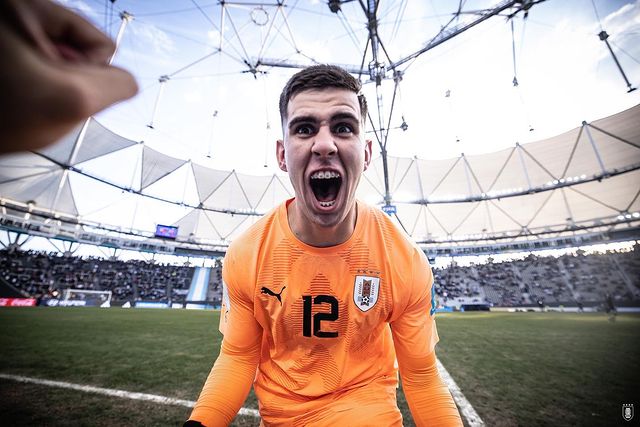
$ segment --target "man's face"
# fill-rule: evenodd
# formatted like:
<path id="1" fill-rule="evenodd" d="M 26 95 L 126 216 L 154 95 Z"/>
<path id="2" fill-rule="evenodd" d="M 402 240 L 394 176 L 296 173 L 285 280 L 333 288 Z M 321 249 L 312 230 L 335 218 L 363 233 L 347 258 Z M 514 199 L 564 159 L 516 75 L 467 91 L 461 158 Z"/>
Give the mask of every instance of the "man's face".
<path id="1" fill-rule="evenodd" d="M 356 189 L 363 171 L 368 167 L 371 157 L 371 141 L 364 141 L 364 132 L 358 99 L 355 93 L 345 89 L 327 88 L 328 89 L 302 91 L 290 99 L 287 110 L 287 117 L 284 124 L 284 141 L 278 141 L 277 155 L 280 168 L 288 173 L 295 191 L 297 210 L 311 223 L 324 227 L 330 227 L 340 224 L 354 207 Z"/>

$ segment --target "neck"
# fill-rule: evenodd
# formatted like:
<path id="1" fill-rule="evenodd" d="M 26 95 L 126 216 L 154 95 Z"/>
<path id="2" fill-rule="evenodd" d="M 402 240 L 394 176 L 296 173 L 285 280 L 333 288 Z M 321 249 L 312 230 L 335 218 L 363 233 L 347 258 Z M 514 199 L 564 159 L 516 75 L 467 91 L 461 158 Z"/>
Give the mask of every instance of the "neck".
<path id="1" fill-rule="evenodd" d="M 333 226 L 322 226 L 308 220 L 303 214 L 297 205 L 295 198 L 287 207 L 287 218 L 290 229 L 299 240 L 308 245 L 316 247 L 329 247 L 341 244 L 348 240 L 354 232 L 357 219 L 357 206 L 355 201 L 343 221 Z"/>

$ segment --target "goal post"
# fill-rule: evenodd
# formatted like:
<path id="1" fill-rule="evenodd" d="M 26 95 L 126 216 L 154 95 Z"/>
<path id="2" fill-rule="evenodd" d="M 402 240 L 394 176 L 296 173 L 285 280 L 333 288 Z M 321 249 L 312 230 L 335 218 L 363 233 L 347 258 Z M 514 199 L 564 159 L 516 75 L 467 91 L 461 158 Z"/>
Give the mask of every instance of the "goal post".
<path id="1" fill-rule="evenodd" d="M 112 291 L 108 290 L 94 290 L 76 289 L 66 288 L 63 293 L 63 297 L 59 305 L 68 306 L 97 306 L 105 308 L 110 307 L 110 304 L 112 295 Z"/>

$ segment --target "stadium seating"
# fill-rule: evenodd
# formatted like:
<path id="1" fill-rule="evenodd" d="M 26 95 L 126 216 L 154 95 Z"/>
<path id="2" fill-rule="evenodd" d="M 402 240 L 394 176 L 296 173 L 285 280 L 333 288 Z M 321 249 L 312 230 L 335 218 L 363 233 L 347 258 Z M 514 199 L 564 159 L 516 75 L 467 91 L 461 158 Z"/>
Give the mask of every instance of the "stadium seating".
<path id="1" fill-rule="evenodd" d="M 13 251 L 1 250 L 0 255 L 0 263 L 1 279 L 27 296 L 42 297 L 60 294 L 63 289 L 67 288 L 93 290 L 112 290 L 114 301 L 169 301 L 169 294 L 172 302 L 183 302 L 193 274 L 194 267 L 165 265 L 149 261 L 122 261 L 114 259 L 105 259 L 90 257 L 84 258 L 62 255 L 54 252 L 48 253 L 29 251 Z"/>
<path id="2" fill-rule="evenodd" d="M 557 257 L 541 257 L 530 253 L 525 259 L 496 263 L 489 259 L 488 263 L 460 266 L 454 260 L 445 268 L 434 268 L 434 275 L 439 304 L 458 308 L 463 305 L 484 304 L 503 307 L 546 306 L 576 306 L 578 301 L 588 307 L 601 304 L 608 292 L 618 304 L 637 304 L 640 300 L 640 245 L 636 244 L 632 251 L 585 255 L 583 251 L 577 250 L 575 255 L 568 254 Z M 116 259 L 86 258 L 74 257 L 66 254 L 13 250 L 0 250 L 0 281 L 26 296 L 43 297 L 60 294 L 65 288 L 112 291 L 114 301 L 154 301 L 170 303 L 184 303 L 194 274 L 194 267 L 158 264 L 152 261 L 121 261 Z M 210 274 L 206 299 L 210 305 L 219 306 L 222 295 L 222 260 L 216 260 Z"/>
<path id="3" fill-rule="evenodd" d="M 618 305 L 637 304 L 640 299 L 640 245 L 636 244 L 632 251 L 585 255 L 583 251 L 578 250 L 575 255 L 568 254 L 558 257 L 542 257 L 532 254 L 523 259 L 500 263 L 473 264 L 469 266 L 459 266 L 454 260 L 448 267 L 434 269 L 436 291 L 441 305 L 458 307 L 464 304 L 481 302 L 493 306 L 510 307 L 533 306 L 575 306 L 579 302 L 586 306 L 600 305 L 608 292 L 612 295 Z"/>

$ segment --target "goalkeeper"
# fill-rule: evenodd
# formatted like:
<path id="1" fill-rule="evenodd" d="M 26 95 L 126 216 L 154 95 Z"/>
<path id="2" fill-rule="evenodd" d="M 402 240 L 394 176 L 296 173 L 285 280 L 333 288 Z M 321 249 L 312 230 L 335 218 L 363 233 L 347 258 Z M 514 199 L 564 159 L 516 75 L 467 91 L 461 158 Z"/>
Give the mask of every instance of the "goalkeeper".
<path id="1" fill-rule="evenodd" d="M 438 374 L 434 349 L 438 339 L 434 317 L 435 304 L 432 274 L 424 253 L 399 230 L 382 211 L 356 200 L 356 188 L 371 160 L 372 144 L 364 138 L 367 104 L 358 81 L 339 67 L 322 65 L 306 68 L 290 78 L 279 99 L 284 138 L 276 146 L 278 166 L 288 173 L 296 196 L 282 203 L 229 246 L 223 269 L 223 302 L 220 329 L 224 336 L 221 350 L 186 426 L 227 426 L 239 410 L 253 384 L 259 403 L 260 414 L 264 426 L 402 426 L 402 416 L 396 404 L 397 363 L 412 416 L 418 426 L 462 426 L 459 414 L 450 393 Z"/>

